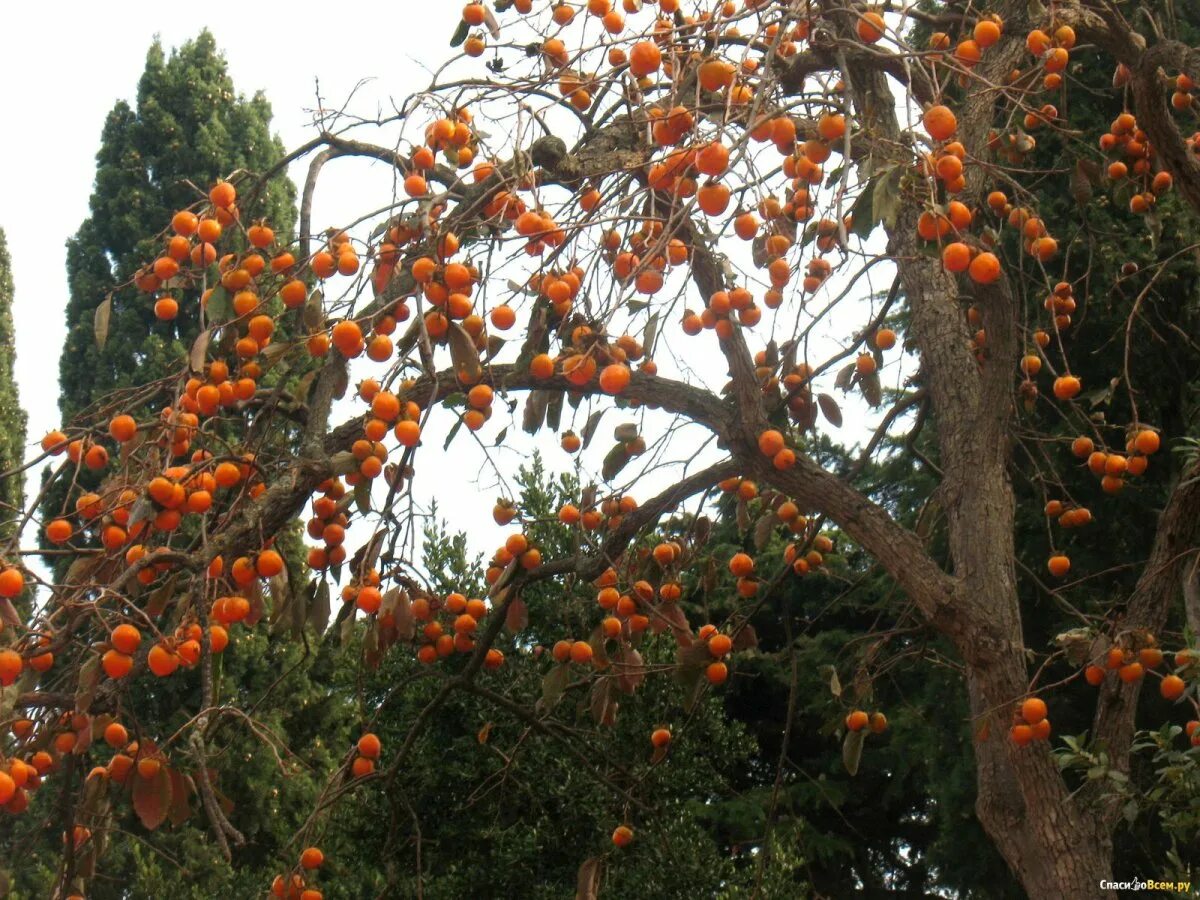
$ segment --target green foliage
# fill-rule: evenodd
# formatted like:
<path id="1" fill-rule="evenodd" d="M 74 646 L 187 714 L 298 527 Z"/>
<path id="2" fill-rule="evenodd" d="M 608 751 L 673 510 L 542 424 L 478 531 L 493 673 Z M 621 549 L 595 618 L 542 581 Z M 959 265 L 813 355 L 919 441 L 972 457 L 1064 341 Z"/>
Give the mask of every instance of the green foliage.
<path id="1" fill-rule="evenodd" d="M 23 461 L 27 417 L 20 405 L 14 373 L 15 353 L 15 338 L 12 313 L 14 295 L 11 265 L 4 231 L 0 228 L 0 473 L 20 466 Z M 24 502 L 23 473 L 0 480 L 0 522 L 8 523 L 16 517 L 23 508 Z M 0 536 L 7 536 L 12 528 L 6 525 L 0 528 Z"/>
<path id="2" fill-rule="evenodd" d="M 634 697 L 622 698 L 614 726 L 595 725 L 585 688 L 573 679 L 551 712 L 533 710 L 545 674 L 557 666 L 543 645 L 566 624 L 569 633 L 586 636 L 598 613 L 591 585 L 535 582 L 524 593 L 532 624 L 517 635 L 503 634 L 497 645 L 511 661 L 479 678 L 483 686 L 536 715 L 541 728 L 484 698 L 456 690 L 416 735 L 394 786 L 388 792 L 368 783 L 335 810 L 321 843 L 332 859 L 361 861 L 343 864 L 338 882 L 325 887 L 327 897 L 369 896 L 392 881 L 389 895 L 414 896 L 419 879 L 426 898 L 482 896 L 562 897 L 575 883 L 580 866 L 590 859 L 601 859 L 601 896 L 686 897 L 750 893 L 757 873 L 747 856 L 730 852 L 730 836 L 720 824 L 723 808 L 741 803 L 734 786 L 740 772 L 753 764 L 754 744 L 739 725 L 726 720 L 719 695 L 712 692 L 688 714 L 683 711 L 681 685 L 663 674 L 649 676 Z M 376 673 L 342 687 L 359 694 L 363 709 L 380 711 L 364 724 L 384 741 L 383 764 L 404 745 L 415 719 L 466 659 L 458 654 L 425 668 L 405 648 L 390 653 Z M 578 501 L 579 486 L 568 475 L 551 480 L 537 457 L 517 475 L 524 532 L 549 556 L 566 551 L 579 533 L 556 522 L 555 513 L 566 500 Z M 435 590 L 474 592 L 464 541 L 432 527 L 426 530 L 424 554 Z M 676 642 L 667 634 L 646 639 L 639 648 L 648 666 L 673 662 Z M 670 727 L 674 736 L 666 760 L 653 764 L 649 734 L 661 724 Z M 775 883 L 801 884 L 802 863 L 793 851 L 780 857 Z M 609 836 L 622 822 L 635 828 L 635 842 L 626 850 L 615 850 Z M 631 804 L 613 785 L 637 801 Z"/>
<path id="3" fill-rule="evenodd" d="M 94 310 L 109 294 L 162 252 L 159 236 L 176 210 L 195 204 L 212 183 L 237 171 L 263 173 L 283 156 L 282 144 L 269 131 L 271 107 L 261 92 L 249 98 L 237 94 L 211 33 L 205 31 L 167 56 L 157 41 L 149 51 L 134 107 L 118 101 L 106 120 L 97 157 L 97 174 L 88 217 L 67 244 L 67 264 L 70 293 L 67 309 L 68 334 L 60 364 L 61 406 L 64 422 L 115 389 L 148 384 L 176 369 L 197 333 L 198 291 L 174 291 L 180 303 L 180 315 L 172 322 L 158 322 L 153 313 L 153 299 L 131 287 L 115 291 L 108 338 L 102 351 L 94 335 Z M 265 216 L 282 233 L 293 228 L 295 189 L 286 178 L 273 179 L 256 205 L 240 210 L 243 223 Z"/>

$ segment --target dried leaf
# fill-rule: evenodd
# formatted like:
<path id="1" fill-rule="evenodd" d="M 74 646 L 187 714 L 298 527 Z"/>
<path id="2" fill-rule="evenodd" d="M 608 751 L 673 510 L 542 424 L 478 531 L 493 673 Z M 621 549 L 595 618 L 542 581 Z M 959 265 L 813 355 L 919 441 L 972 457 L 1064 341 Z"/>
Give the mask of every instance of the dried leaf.
<path id="1" fill-rule="evenodd" d="M 203 372 L 208 348 L 211 336 L 211 329 L 206 329 L 199 334 L 194 341 L 189 354 L 189 364 L 190 370 L 194 373 L 199 374 Z"/>
<path id="2" fill-rule="evenodd" d="M 899 188 L 903 170 L 900 166 L 891 166 L 881 171 L 874 180 L 872 206 L 872 228 L 875 223 L 881 223 L 889 230 L 895 227 L 902 204 L 903 196 Z M 856 217 L 854 223 L 854 230 L 857 234 L 858 222 Z"/>
<path id="3" fill-rule="evenodd" d="M 645 667 L 641 655 L 637 650 L 627 646 L 622 646 L 612 664 L 617 675 L 617 684 L 620 690 L 631 695 L 644 682 L 646 675 Z"/>
<path id="4" fill-rule="evenodd" d="M 753 625 L 747 623 L 738 629 L 733 639 L 732 650 L 735 652 L 756 648 L 758 645 L 757 633 Z"/>
<path id="5" fill-rule="evenodd" d="M 485 6 L 484 17 L 484 24 L 488 30 L 493 39 L 498 39 L 501 33 L 499 23 L 491 9 Z"/>
<path id="6" fill-rule="evenodd" d="M 659 604 L 651 619 L 653 632 L 658 634 L 669 628 L 682 648 L 689 646 L 693 643 L 692 634 L 685 615 L 678 602 L 666 601 Z"/>
<path id="7" fill-rule="evenodd" d="M 739 497 L 736 507 L 736 521 L 739 531 L 745 531 L 749 529 L 750 525 L 750 517 L 747 503 L 743 498 Z"/>
<path id="8" fill-rule="evenodd" d="M 851 385 L 853 377 L 856 371 L 856 363 L 851 362 L 838 371 L 835 381 L 835 387 L 842 390 L 843 392 L 848 391 Z"/>
<path id="9" fill-rule="evenodd" d="M 582 447 L 586 449 L 589 445 L 593 437 L 603 415 L 606 410 L 603 408 L 592 413 L 589 417 L 581 433 Z"/>
<path id="10" fill-rule="evenodd" d="M 100 350 L 104 349 L 108 337 L 112 306 L 112 297 L 110 293 L 96 308 L 94 316 L 94 330 L 97 346 Z"/>
<path id="11" fill-rule="evenodd" d="M 602 476 L 605 481 L 611 481 L 626 466 L 630 459 L 623 443 L 617 443 L 604 458 L 602 466 Z"/>
<path id="12" fill-rule="evenodd" d="M 557 432 L 561 424 L 561 419 L 563 407 L 564 395 L 562 391 L 550 392 L 546 408 L 546 425 Z M 574 401 L 572 405 L 577 405 Z"/>
<path id="13" fill-rule="evenodd" d="M 866 733 L 865 729 L 860 731 L 848 731 L 843 742 L 842 755 L 844 765 L 848 773 L 852 776 L 856 775 L 860 764 Z"/>
<path id="14" fill-rule="evenodd" d="M 178 826 L 189 818 L 191 811 L 189 798 L 195 791 L 191 779 L 174 769 L 169 769 L 168 774 L 171 784 L 172 797 L 168 813 L 169 819 L 173 825 Z"/>
<path id="15" fill-rule="evenodd" d="M 330 589 L 327 581 L 323 580 L 317 583 L 307 613 L 307 622 L 314 630 L 316 634 L 321 635 L 327 629 L 331 610 L 330 605 Z"/>
<path id="16" fill-rule="evenodd" d="M 144 827 L 150 830 L 155 830 L 166 820 L 173 798 L 171 779 L 164 765 L 151 779 L 143 778 L 140 773 L 133 774 L 132 804 Z"/>
<path id="17" fill-rule="evenodd" d="M 614 439 L 619 442 L 623 443 L 629 443 L 635 440 L 639 434 L 637 423 L 623 423 L 615 427 L 614 432 Z"/>
<path id="18" fill-rule="evenodd" d="M 505 616 L 505 626 L 510 633 L 517 634 L 529 626 L 529 614 L 527 604 L 519 597 L 512 600 L 508 605 Z"/>
<path id="19" fill-rule="evenodd" d="M 492 722 L 487 722 L 481 727 L 476 736 L 477 738 L 477 742 L 482 745 L 487 743 L 492 727 Z"/>
<path id="20" fill-rule="evenodd" d="M 474 384 L 482 377 L 482 371 L 479 356 L 472 337 L 458 322 L 451 322 L 446 335 L 450 349 L 452 362 L 461 383 L 466 384 Z"/>
<path id="21" fill-rule="evenodd" d="M 1069 189 L 1072 196 L 1080 206 L 1087 206 L 1093 196 L 1092 182 L 1088 175 L 1088 170 L 1078 161 L 1070 174 L 1069 183 Z"/>
<path id="22" fill-rule="evenodd" d="M 753 540 L 756 549 L 761 551 L 768 543 L 775 529 L 780 522 L 778 516 L 773 512 L 768 512 L 760 517 L 755 524 Z"/>
<path id="23" fill-rule="evenodd" d="M 859 383 L 861 392 L 869 405 L 873 408 L 878 408 L 882 403 L 882 390 L 880 378 L 876 372 L 861 378 Z"/>
<path id="24" fill-rule="evenodd" d="M 704 670 L 712 661 L 712 657 L 706 642 L 700 642 L 678 647 L 676 651 L 676 662 L 680 669 L 689 669 Z"/>
<path id="25" fill-rule="evenodd" d="M 596 857 L 590 857 L 583 862 L 578 870 L 575 900 L 598 900 L 601 869 L 601 860 Z"/>
<path id="26" fill-rule="evenodd" d="M 828 421 L 836 427 L 841 427 L 843 423 L 843 417 L 839 406 L 831 395 L 820 393 L 817 396 L 817 400 L 822 413 Z"/>
<path id="27" fill-rule="evenodd" d="M 268 586 L 273 612 L 288 605 L 292 599 L 287 574 L 286 566 L 280 573 L 271 577 L 268 581 Z"/>
<path id="28" fill-rule="evenodd" d="M 178 579 L 178 573 L 173 573 L 164 584 L 151 593 L 147 601 L 146 612 L 149 616 L 154 617 L 162 615 L 175 593 L 175 585 Z"/>
<path id="29" fill-rule="evenodd" d="M 303 324 L 311 333 L 323 329 L 325 325 L 325 314 L 322 291 L 314 290 L 306 299 L 301 312 L 301 319 Z"/>
<path id="30" fill-rule="evenodd" d="M 77 712 L 84 713 L 89 709 L 101 679 L 100 657 L 96 655 L 90 655 L 80 668 L 77 683 L 75 695 L 75 708 Z"/>
<path id="31" fill-rule="evenodd" d="M 589 708 L 594 721 L 599 725 L 612 726 L 615 722 L 618 705 L 615 695 L 615 686 L 612 679 L 604 678 L 594 682 L 590 691 Z"/>
<path id="32" fill-rule="evenodd" d="M 569 682 L 570 672 L 566 665 L 556 664 L 544 677 L 542 683 L 542 695 L 538 702 L 539 708 L 544 711 L 552 708 L 559 702 Z"/>
<path id="33" fill-rule="evenodd" d="M 683 700 L 683 705 L 685 712 L 690 713 L 694 711 L 699 700 L 703 695 L 707 682 L 702 668 L 678 669 L 678 677 L 682 684 L 684 693 Z"/>
<path id="34" fill-rule="evenodd" d="M 529 434 L 535 434 L 542 426 L 545 420 L 546 409 L 550 392 L 542 390 L 533 390 L 528 394 L 523 412 L 522 429 Z"/>
<path id="35" fill-rule="evenodd" d="M 392 588 L 385 594 L 384 605 L 392 614 L 397 640 L 411 641 L 415 633 L 416 622 L 412 612 L 412 603 L 408 593 Z"/>
<path id="36" fill-rule="evenodd" d="M 378 629 L 378 620 L 376 618 L 369 621 L 362 642 L 362 648 L 364 663 L 369 671 L 377 671 L 382 659 Z"/>
<path id="37" fill-rule="evenodd" d="M 835 667 L 830 666 L 829 686 L 831 694 L 836 698 L 840 698 L 842 694 L 842 686 Z"/>

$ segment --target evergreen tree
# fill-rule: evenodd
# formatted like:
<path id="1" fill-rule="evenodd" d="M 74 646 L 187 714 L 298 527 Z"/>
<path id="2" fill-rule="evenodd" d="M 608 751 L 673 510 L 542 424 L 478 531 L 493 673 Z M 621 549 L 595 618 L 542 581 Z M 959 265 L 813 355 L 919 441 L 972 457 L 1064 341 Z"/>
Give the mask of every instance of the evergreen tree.
<path id="1" fill-rule="evenodd" d="M 110 112 L 102 133 L 89 215 L 67 243 L 68 300 L 66 312 L 67 334 L 60 360 L 60 408 L 64 426 L 98 399 L 132 386 L 144 387 L 179 371 L 199 331 L 200 285 L 168 285 L 151 294 L 138 288 L 136 275 L 163 251 L 163 226 L 176 211 L 194 205 L 215 181 L 238 171 L 265 173 L 283 156 L 282 143 L 270 133 L 271 106 L 260 91 L 249 99 L 237 93 L 211 32 L 205 31 L 167 55 L 157 39 L 148 52 L 134 107 L 120 100 Z M 290 233 L 295 221 L 295 187 L 285 176 L 272 179 L 250 207 L 238 210 L 243 224 L 264 218 L 282 233 Z M 49 489 L 41 509 L 47 520 L 64 512 L 64 481 Z M 153 310 L 158 293 L 170 293 L 179 304 L 178 317 L 160 322 Z M 121 396 L 124 412 L 140 414 L 152 395 Z M 106 303 L 107 324 L 98 324 L 97 309 Z M 80 481 L 92 486 L 92 474 L 81 470 Z"/>
<path id="2" fill-rule="evenodd" d="M 263 173 L 282 157 L 282 144 L 270 132 L 271 107 L 261 91 L 249 99 L 237 93 L 212 35 L 206 31 L 167 56 L 159 42 L 152 44 L 138 88 L 136 108 L 120 100 L 107 117 L 97 157 L 97 172 L 89 215 L 66 246 L 70 296 L 66 311 L 68 333 L 60 363 L 61 407 L 64 422 L 115 388 L 146 384 L 165 375 L 186 351 L 197 334 L 199 297 L 174 292 L 181 308 L 178 318 L 164 323 L 155 318 L 152 299 L 128 282 L 140 269 L 161 252 L 161 242 L 154 238 L 175 211 L 194 204 L 214 181 L 240 170 Z M 262 216 L 284 233 L 294 225 L 295 187 L 285 178 L 277 178 L 264 191 L 256 208 L 239 210 L 245 223 Z M 97 346 L 94 312 L 111 293 L 111 314 L 103 349 Z"/>
<path id="3" fill-rule="evenodd" d="M 20 465 L 23 459 L 27 417 L 19 402 L 17 385 L 14 377 L 15 341 L 12 313 L 14 292 L 10 261 L 4 231 L 0 228 L 0 472 L 6 472 Z M 23 475 L 0 479 L 0 521 L 6 525 L 0 529 L 0 535 L 8 537 L 8 522 L 17 515 L 23 506 Z"/>

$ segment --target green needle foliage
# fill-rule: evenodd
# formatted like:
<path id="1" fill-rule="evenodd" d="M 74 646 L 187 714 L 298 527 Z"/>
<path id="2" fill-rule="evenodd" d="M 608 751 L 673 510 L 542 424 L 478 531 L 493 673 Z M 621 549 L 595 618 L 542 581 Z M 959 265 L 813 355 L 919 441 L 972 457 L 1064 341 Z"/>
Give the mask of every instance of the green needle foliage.
<path id="1" fill-rule="evenodd" d="M 15 339 L 12 311 L 14 288 L 10 260 L 4 231 L 0 228 L 0 472 L 6 472 L 20 465 L 23 460 L 27 417 L 20 405 L 14 373 L 15 353 Z M 0 529 L 0 538 L 9 538 L 12 520 L 18 516 L 24 505 L 23 477 L 13 477 L 0 480 L 0 523 L 5 523 Z"/>
<path id="2" fill-rule="evenodd" d="M 162 252 L 161 242 L 147 235 L 159 235 L 175 211 L 194 204 L 215 181 L 239 170 L 264 173 L 283 156 L 282 143 L 270 133 L 271 106 L 261 92 L 249 98 L 237 93 L 212 35 L 206 31 L 168 55 L 157 41 L 148 52 L 134 107 L 120 100 L 108 115 L 97 155 L 97 174 L 88 217 L 66 246 L 70 296 L 67 307 L 68 333 L 60 365 L 61 407 L 64 422 L 114 389 L 151 383 L 174 369 L 194 340 L 198 325 L 198 295 L 177 295 L 181 314 L 172 322 L 159 322 L 153 314 L 153 299 L 132 286 L 117 289 Z M 295 218 L 295 188 L 285 177 L 272 180 L 254 209 L 241 209 L 244 224 L 263 216 L 281 232 L 291 231 Z M 112 313 L 103 350 L 97 346 L 94 311 L 112 293 Z"/>

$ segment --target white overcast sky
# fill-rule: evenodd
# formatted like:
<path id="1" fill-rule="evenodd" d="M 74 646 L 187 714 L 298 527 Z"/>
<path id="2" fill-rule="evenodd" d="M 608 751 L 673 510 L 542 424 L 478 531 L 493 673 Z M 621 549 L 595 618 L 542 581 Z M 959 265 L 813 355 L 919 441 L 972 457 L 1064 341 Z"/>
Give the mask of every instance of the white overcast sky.
<path id="1" fill-rule="evenodd" d="M 460 3 L 403 3 L 351 15 L 313 4 L 295 4 L 282 14 L 259 18 L 244 4 L 213 2 L 196 7 L 140 2 L 68 5 L 53 12 L 34 4 L 5 5 L 6 49 L 0 56 L 0 83 L 7 85 L 5 112 L 9 125 L 0 146 L 0 226 L 6 230 L 16 285 L 17 376 L 32 443 L 57 425 L 58 359 L 65 332 L 63 313 L 67 297 L 64 243 L 86 216 L 95 172 L 95 156 L 104 119 L 118 98 L 134 101 L 147 50 L 157 34 L 168 51 L 207 27 L 214 34 L 239 93 L 264 90 L 275 112 L 272 127 L 289 149 L 312 137 L 311 115 L 318 81 L 325 101 L 338 106 L 361 79 L 373 79 L 357 93 L 353 109 L 368 116 L 428 84 L 429 72 L 449 55 L 448 39 L 460 17 Z M 418 469 L 429 479 L 422 498 L 434 491 L 453 526 L 468 530 L 477 549 L 491 551 L 504 533 L 491 524 L 490 507 L 499 492 L 490 474 L 475 484 L 484 456 L 463 432 L 443 459 L 440 436 Z M 392 172 L 382 165 L 348 161 L 332 163 L 317 192 L 313 226 L 345 223 L 391 200 Z M 535 446 L 541 447 L 552 467 L 565 468 L 575 463 L 544 432 L 536 443 L 521 438 L 499 458 L 509 471 Z M 610 413 L 583 464 L 597 472 L 619 414 Z M 856 439 L 873 418 L 849 405 L 843 438 Z M 707 332 L 694 347 L 719 359 L 714 338 Z M 891 271 L 874 276 L 873 290 L 886 289 Z M 482 434 L 489 445 L 499 427 L 494 420 Z M 900 369 L 890 367 L 884 383 L 897 384 Z M 678 469 L 660 474 L 654 481 L 678 478 Z M 290 171 L 297 184 L 302 180 L 303 163 Z M 841 323 L 842 335 L 862 325 Z M 720 385 L 724 365 L 714 375 Z"/>

